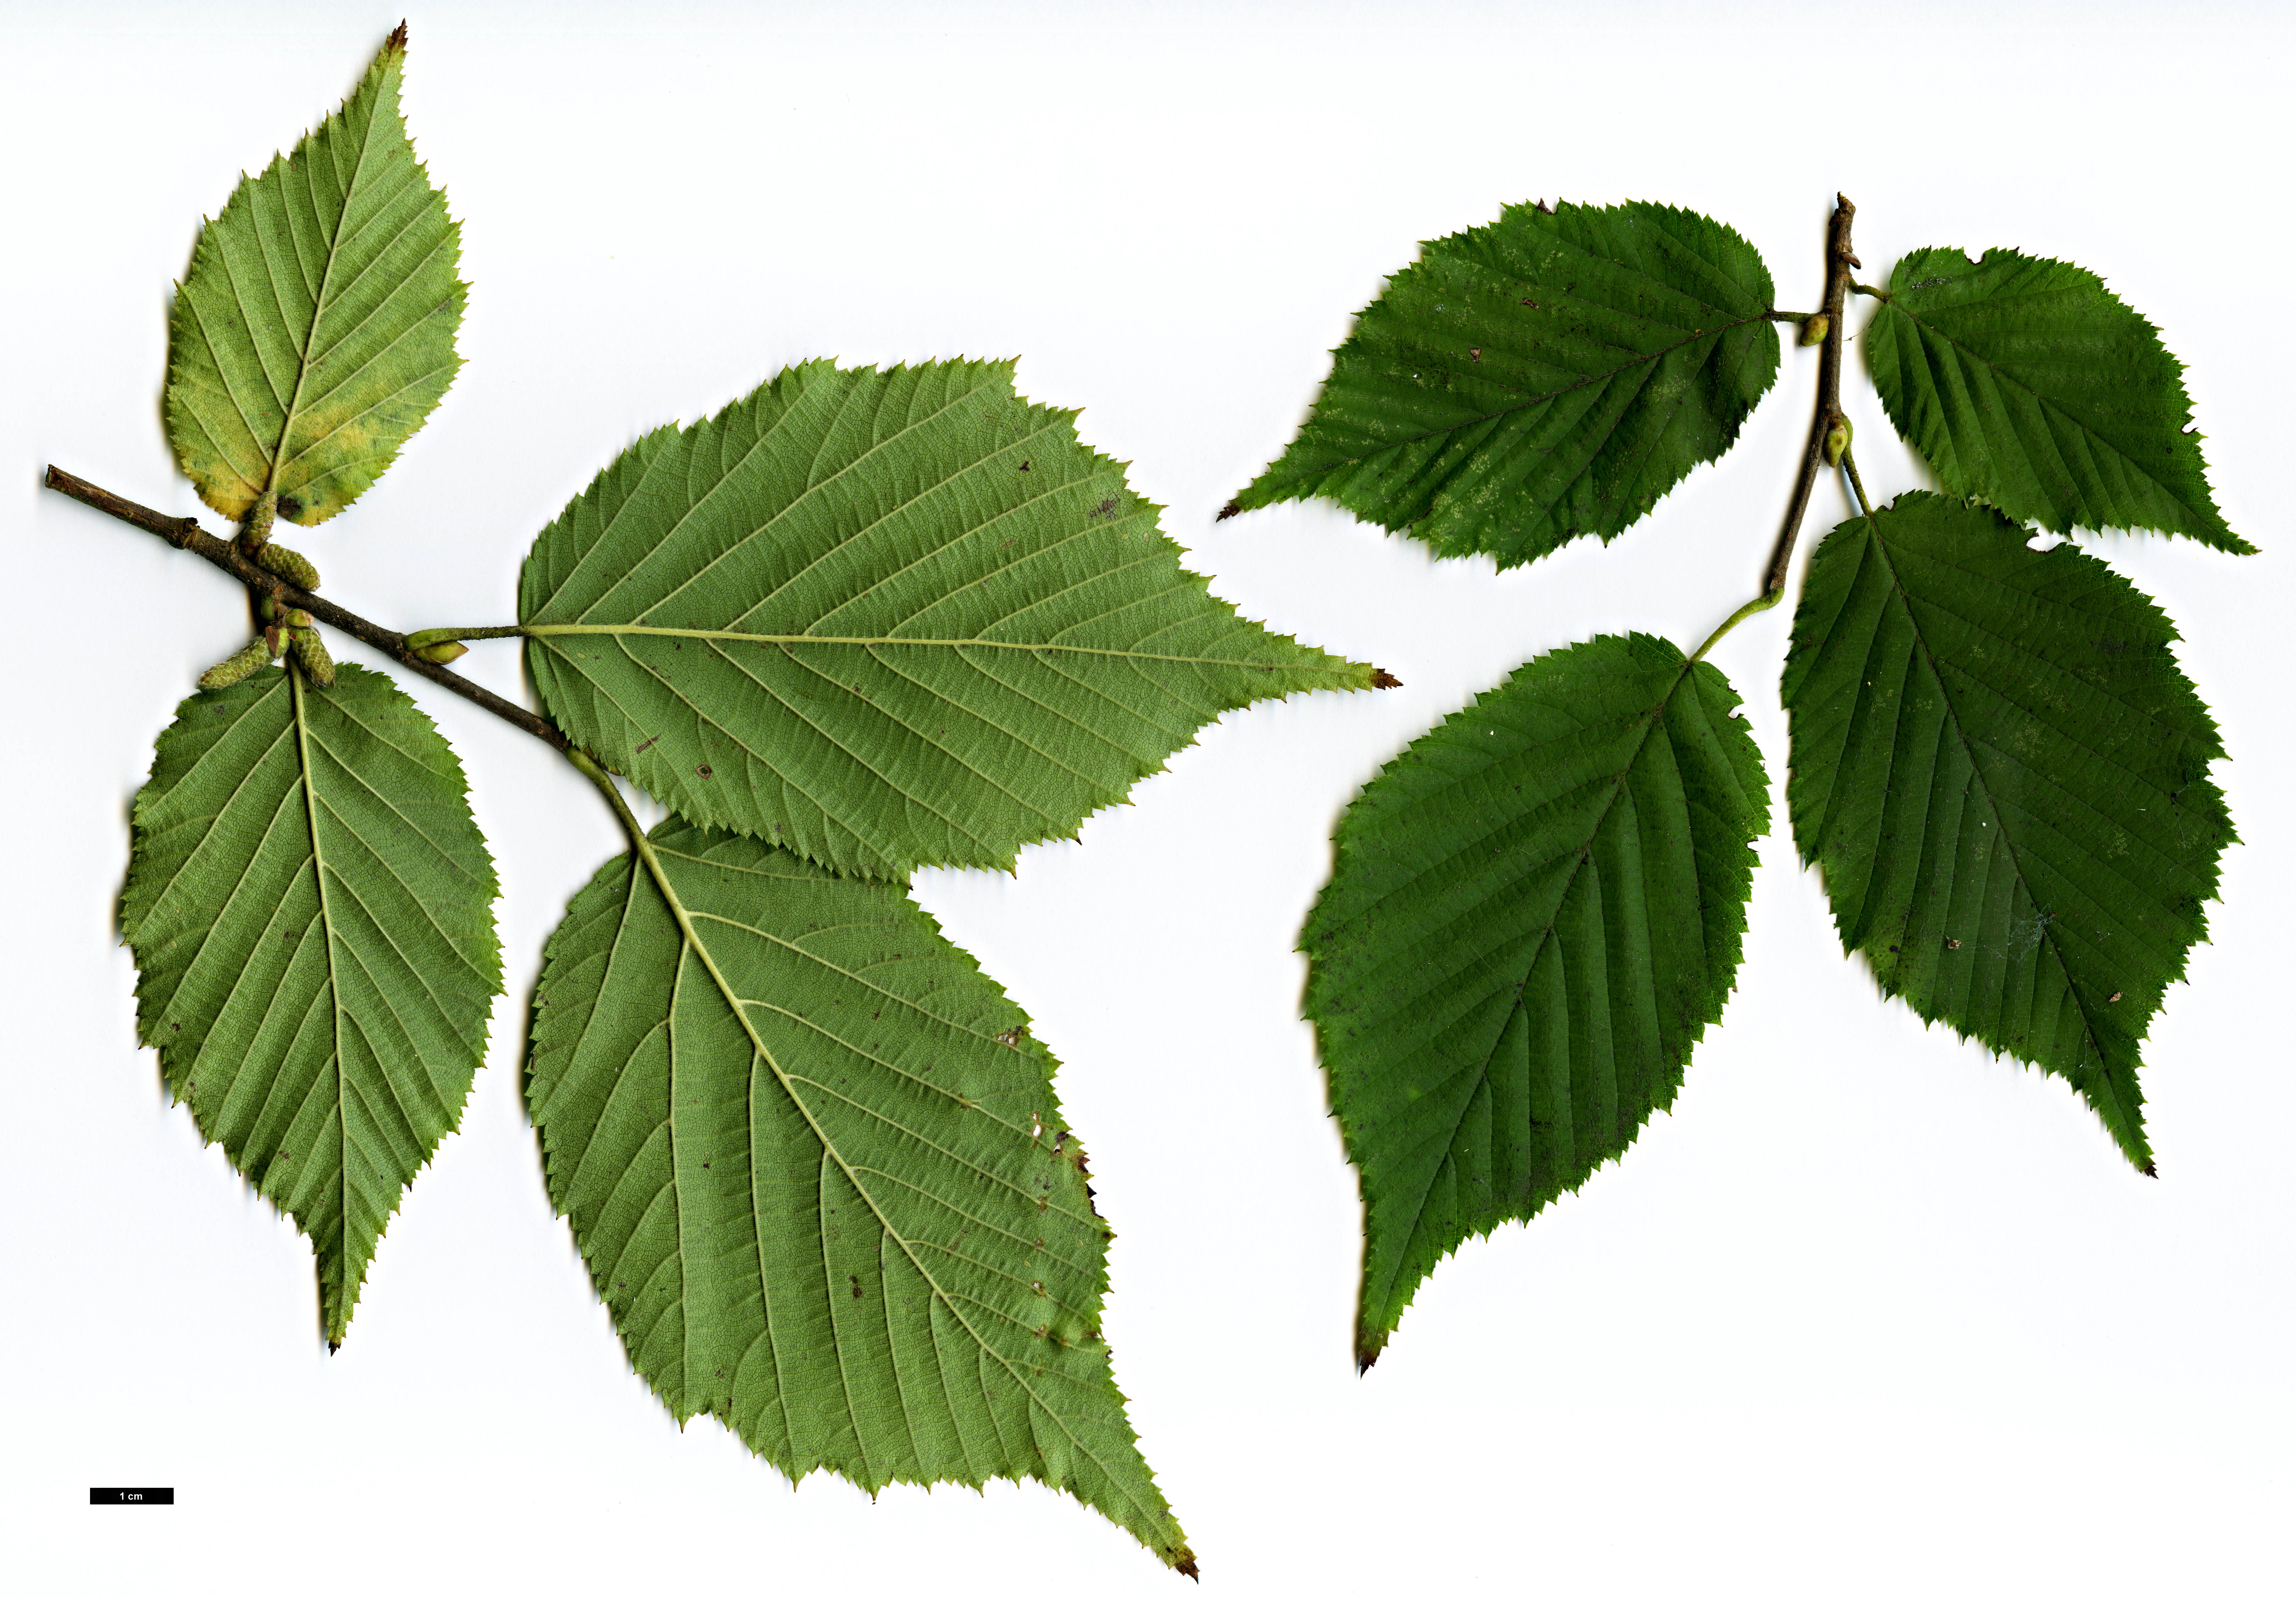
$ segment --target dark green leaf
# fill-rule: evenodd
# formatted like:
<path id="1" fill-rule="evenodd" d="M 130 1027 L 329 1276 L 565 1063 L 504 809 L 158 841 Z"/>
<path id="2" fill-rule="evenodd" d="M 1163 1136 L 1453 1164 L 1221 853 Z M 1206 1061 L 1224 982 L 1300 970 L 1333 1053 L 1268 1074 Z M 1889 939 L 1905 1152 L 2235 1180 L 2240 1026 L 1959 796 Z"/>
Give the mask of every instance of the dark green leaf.
<path id="1" fill-rule="evenodd" d="M 1890 295 L 1866 332 L 1866 362 L 1893 422 L 1955 494 L 1984 499 L 2014 519 L 2064 534 L 2079 528 L 2151 529 L 2185 536 L 2236 553 L 2255 548 L 2228 529 L 2212 501 L 2178 362 L 2147 321 L 2110 292 L 2095 275 L 2071 265 L 1994 249 L 1974 264 L 1958 250 L 1931 249 L 1909 254 L 1896 266 Z"/>
<path id="2" fill-rule="evenodd" d="M 1092 1206 L 1082 1148 L 1062 1119 L 1050 1081 L 1055 1064 L 1018 1010 L 898 888 L 839 878 L 769 845 L 671 820 L 596 875 L 551 940 L 538 995 L 529 1094 L 555 1206 L 566 1215 L 637 1370 L 678 1420 L 711 1414 L 794 1479 L 825 1467 L 863 1486 L 1031 1477 L 1075 1494 L 1184 1570 L 1193 1558 L 1137 1448 L 1099 1329 L 1109 1233 Z"/>
<path id="3" fill-rule="evenodd" d="M 279 494 L 279 515 L 308 525 L 333 516 L 378 479 L 439 401 L 460 365 L 454 344 L 466 291 L 457 275 L 458 229 L 415 156 L 398 105 L 406 45 L 404 28 L 394 33 L 346 104 L 258 177 L 243 179 L 221 214 L 202 231 L 171 318 L 170 366 L 164 406 L 168 435 L 182 465 L 209 504 L 239 520 L 266 490 Z"/>
<path id="4" fill-rule="evenodd" d="M 1375 672 L 1265 631 L 1208 594 L 1115 463 L 1078 443 L 1070 414 L 1017 398 L 1009 364 L 959 362 L 842 372 L 825 361 L 797 365 L 706 422 L 649 434 L 611 466 L 535 542 L 520 596 L 533 672 L 554 717 L 578 741 L 688 818 L 775 841 L 842 872 L 899 878 L 921 864 L 1008 867 L 1023 844 L 1070 834 L 1088 813 L 1116 801 L 1221 711 L 1306 689 L 1374 686 Z"/>
<path id="5" fill-rule="evenodd" d="M 379 1238 L 407 1185 L 457 1119 L 482 1052 L 492 996 L 502 989 L 493 920 L 494 870 L 469 809 L 460 765 L 432 724 L 384 676 L 344 664 L 332 689 L 314 692 L 295 670 L 265 668 L 242 684 L 188 699 L 160 741 L 152 777 L 134 807 L 134 848 L 121 916 L 139 968 L 139 1035 L 160 1051 L 169 1087 L 258 1190 L 295 1219 L 317 1250 L 324 1334 L 332 1345 L 342 1339 Z"/>
<path id="6" fill-rule="evenodd" d="M 2141 1039 L 2204 926 L 2231 824 L 2209 767 L 2224 752 L 2211 720 L 2170 652 L 2177 634 L 2157 607 L 2104 564 L 2068 544 L 2038 553 L 1997 512 L 1915 493 L 1874 516 L 1844 523 L 1816 551 L 1799 611 L 1783 689 L 1792 730 L 1789 806 L 1800 856 L 1821 865 L 1844 947 L 1865 955 L 1884 990 L 1991 1048 L 2065 1078 L 2094 1106 L 2130 1160 L 2151 1172 L 2136 1076 Z"/>
<path id="7" fill-rule="evenodd" d="M 1421 1281 L 1464 1239 L 1533 1214 L 1626 1150 L 1650 1116 L 1672 1102 L 1693 1044 L 1724 1006 L 1738 966 L 1754 856 L 1749 844 L 1767 830 L 1767 791 L 1759 753 L 1726 678 L 1660 639 L 1608 636 L 1538 658 L 1415 742 L 1363 791 L 1337 829 L 1335 870 L 1304 928 L 1300 947 L 1312 961 L 1306 1003 L 1366 1205 L 1366 1243 L 1357 1354 L 1366 1366 L 1383 1346 Z"/>
<path id="8" fill-rule="evenodd" d="M 1235 510 L 1320 495 L 1380 526 L 1419 537 L 1442 555 L 1489 554 L 1504 568 L 1528 561 L 1584 533 L 1608 540 L 1641 518 L 1696 465 L 1724 454 L 1778 370 L 1771 278 L 1755 249 L 1734 231 L 1698 214 L 1643 201 L 1611 208 L 1510 206 L 1497 223 L 1430 242 L 1360 316 L 1308 422 L 1285 453 L 1236 498 Z"/>

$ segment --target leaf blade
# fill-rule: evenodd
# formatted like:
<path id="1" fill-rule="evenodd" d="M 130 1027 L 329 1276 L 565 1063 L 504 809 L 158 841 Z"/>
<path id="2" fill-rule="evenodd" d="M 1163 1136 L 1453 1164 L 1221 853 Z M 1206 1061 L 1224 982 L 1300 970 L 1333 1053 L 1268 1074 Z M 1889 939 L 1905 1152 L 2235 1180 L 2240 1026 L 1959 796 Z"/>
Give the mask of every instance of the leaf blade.
<path id="1" fill-rule="evenodd" d="M 1973 263 L 1959 250 L 1926 249 L 1902 258 L 1866 336 L 1866 363 L 1893 423 L 1956 495 L 1985 500 L 2013 518 L 2056 532 L 2125 528 L 2185 536 L 2233 553 L 2255 553 L 2254 546 L 2228 529 L 2212 498 L 2179 363 L 2152 324 L 2082 267 L 1996 248 Z"/>
<path id="2" fill-rule="evenodd" d="M 203 229 L 171 315 L 169 372 L 162 406 L 172 448 L 205 502 L 237 521 L 266 491 L 280 496 L 282 517 L 308 526 L 336 514 L 378 479 L 441 398 L 461 365 L 454 345 L 466 290 L 457 275 L 459 230 L 414 154 L 398 106 L 406 45 L 403 29 L 393 34 L 345 104 L 257 177 L 243 179 L 220 214 Z"/>
<path id="3" fill-rule="evenodd" d="M 1999 512 L 1918 493 L 1833 532 L 1814 556 L 1783 684 L 1793 749 L 1788 801 L 1801 858 L 1821 867 L 1846 953 L 1864 954 L 1883 991 L 1992 1049 L 2064 1078 L 2090 1103 L 2132 1164 L 2150 1175 L 2154 1163 L 2142 1125 L 2138 1045 L 2204 925 L 2231 820 L 2208 769 L 2224 751 L 2211 719 L 2173 659 L 2174 629 L 2154 605 L 2108 567 L 2068 544 L 2037 553 Z"/>
<path id="4" fill-rule="evenodd" d="M 327 693 L 311 692 L 291 670 L 263 671 L 247 684 L 188 699 L 160 742 L 152 778 L 135 801 L 134 846 L 121 920 L 139 967 L 138 1036 L 160 1052 L 169 1088 L 250 1183 L 311 1238 L 317 1256 L 323 1332 L 331 1346 L 342 1341 L 381 1233 L 411 1180 L 455 1122 L 484 1048 L 486 1021 L 502 979 L 490 910 L 496 884 L 455 755 L 425 717 L 385 677 L 346 664 Z"/>
<path id="5" fill-rule="evenodd" d="M 690 819 L 779 842 L 839 871 L 895 878 L 925 863 L 1009 868 L 1020 846 L 1070 833 L 1086 815 L 1116 800 L 1221 711 L 1309 687 L 1372 687 L 1374 672 L 1264 631 L 1207 593 L 1114 463 L 1078 443 L 1070 414 L 1024 403 L 1013 391 L 1009 363 L 945 362 L 885 371 L 796 365 L 705 422 L 651 433 L 613 463 L 535 542 L 521 585 L 529 666 L 554 717 L 578 741 Z"/>
<path id="6" fill-rule="evenodd" d="M 528 1093 L 556 1208 L 568 1217 L 636 1367 L 678 1420 L 711 1413 L 793 1479 L 825 1467 L 873 1492 L 887 1482 L 1033 1478 L 1073 1493 L 1177 1568 L 1193 1570 L 1186 1543 L 1139 1454 L 1097 1329 L 1109 1233 L 1092 1208 L 1081 1154 L 1051 1092 L 1052 1056 L 1026 1034 L 1026 1016 L 898 888 L 840 878 L 767 844 L 671 819 L 597 874 L 551 940 L 538 999 Z"/>
<path id="7" fill-rule="evenodd" d="M 1530 561 L 1585 532 L 1615 538 L 1700 463 L 1719 457 L 1775 377 L 1779 356 L 1770 277 L 1757 251 L 1730 228 L 1679 209 L 1635 201 L 1613 208 L 1509 206 L 1497 223 L 1430 242 L 1359 316 L 1308 421 L 1286 452 L 1235 498 L 1234 510 L 1320 495 L 1378 525 L 1423 539 L 1442 555 L 1491 554 L 1503 568 Z"/>
<path id="8" fill-rule="evenodd" d="M 1344 1135 L 1364 1186 L 1366 1240 L 1357 1356 L 1366 1366 L 1379 1355 L 1422 1280 L 1463 1241 L 1536 1212 L 1625 1151 L 1650 1116 L 1671 1102 L 1695 1039 L 1721 1013 L 1741 956 L 1755 839 L 1767 829 L 1767 795 L 1759 755 L 1721 673 L 1655 637 L 1608 636 L 1538 658 L 1414 742 L 1365 787 L 1335 834 L 1335 867 L 1300 936 L 1311 965 L 1306 1002 Z"/>

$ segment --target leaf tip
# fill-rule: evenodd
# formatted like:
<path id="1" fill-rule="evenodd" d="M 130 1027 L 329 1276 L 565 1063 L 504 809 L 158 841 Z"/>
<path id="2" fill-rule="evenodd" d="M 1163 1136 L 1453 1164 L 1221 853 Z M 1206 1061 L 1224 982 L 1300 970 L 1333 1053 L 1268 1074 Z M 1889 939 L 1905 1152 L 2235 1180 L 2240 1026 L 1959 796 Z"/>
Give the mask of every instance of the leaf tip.
<path id="1" fill-rule="evenodd" d="M 1239 499 L 1230 499 L 1215 516 L 1215 522 L 1226 520 L 1240 513 L 1243 509 Z"/>
<path id="2" fill-rule="evenodd" d="M 1399 687 L 1404 685 L 1401 680 L 1384 669 L 1374 667 L 1370 684 L 1374 689 L 1382 690 Z"/>
<path id="3" fill-rule="evenodd" d="M 403 19 L 387 37 L 383 47 L 386 53 L 404 55 L 408 45 L 408 22 Z"/>
<path id="4" fill-rule="evenodd" d="M 1178 1573 L 1200 1583 L 1199 1570 L 1193 1554 L 1184 1552 L 1180 1557 L 1173 1561 L 1172 1568 Z"/>

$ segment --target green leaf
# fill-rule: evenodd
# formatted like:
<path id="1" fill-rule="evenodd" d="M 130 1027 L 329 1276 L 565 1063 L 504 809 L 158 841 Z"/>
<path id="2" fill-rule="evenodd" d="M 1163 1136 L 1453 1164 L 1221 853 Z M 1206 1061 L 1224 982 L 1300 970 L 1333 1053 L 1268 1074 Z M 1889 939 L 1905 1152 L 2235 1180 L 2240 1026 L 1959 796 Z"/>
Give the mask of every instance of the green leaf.
<path id="1" fill-rule="evenodd" d="M 1031 1477 L 1071 1493 L 1191 1574 L 1193 1560 L 1136 1446 L 1099 1329 L 1109 1231 L 1093 1209 L 1082 1149 L 1062 1119 L 1050 1084 L 1055 1064 L 1017 1009 L 898 888 L 839 878 L 770 845 L 670 819 L 595 876 L 551 940 L 537 998 L 529 1094 L 554 1205 L 568 1218 L 636 1369 L 678 1420 L 711 1414 L 794 1479 L 825 1467 L 873 1492 L 885 1484 Z"/>
<path id="2" fill-rule="evenodd" d="M 2208 775 L 2223 750 L 2212 721 L 2170 652 L 2176 632 L 2156 606 L 2104 564 L 2068 544 L 2040 553 L 2001 514 L 1927 494 L 1908 494 L 1874 517 L 1842 523 L 1816 552 L 1798 614 L 1783 689 L 1792 735 L 1789 808 L 1800 856 L 1821 865 L 1844 948 L 1865 955 L 1883 990 L 1990 1048 L 2064 1078 L 2091 1103 L 2132 1162 L 2151 1174 L 2136 1077 L 2141 1038 L 2204 928 L 2221 852 L 2234 836 L 2222 796 Z"/>
<path id="3" fill-rule="evenodd" d="M 1423 1280 L 1465 1239 L 1532 1215 L 1627 1149 L 1650 1115 L 1671 1103 L 1693 1044 L 1723 1009 L 1738 968 L 1754 858 L 1750 843 L 1767 830 L 1767 789 L 1759 755 L 1724 676 L 1659 638 L 1610 635 L 1538 658 L 1416 741 L 1367 785 L 1338 827 L 1334 873 L 1305 924 L 1300 947 L 1311 960 L 1306 1001 L 1367 1214 L 1357 1357 L 1370 1365 Z"/>
<path id="4" fill-rule="evenodd" d="M 1009 363 L 947 362 L 884 371 L 799 365 L 705 422 L 650 433 L 611 465 L 537 538 L 525 567 L 520 602 L 532 672 L 554 720 L 580 743 L 689 819 L 767 839 L 845 873 L 901 878 L 920 864 L 1009 867 L 1021 845 L 1072 833 L 1086 814 L 1116 801 L 1221 711 L 1309 688 L 1374 686 L 1375 672 L 1268 633 L 1208 594 L 1115 463 L 1078 443 L 1070 414 L 1018 399 Z"/>
<path id="5" fill-rule="evenodd" d="M 2185 536 L 2233 553 L 2254 553 L 2254 547 L 2228 529 L 2211 498 L 2178 360 L 2163 347 L 2156 329 L 2083 268 L 1996 249 L 1973 264 L 1960 250 L 1931 249 L 1911 253 L 1896 266 L 1890 293 L 1866 333 L 1866 362 L 1892 422 L 1954 494 L 1984 499 L 2013 519 L 2066 534 L 2077 528 L 2150 529 Z"/>
<path id="6" fill-rule="evenodd" d="M 1319 495 L 1388 529 L 1410 532 L 1444 555 L 1491 554 L 1503 569 L 1529 561 L 1585 533 L 1609 540 L 1641 518 L 1696 465 L 1722 455 L 1777 373 L 1772 281 L 1757 250 L 1735 232 L 1701 215 L 1644 201 L 1611 207 L 1512 205 L 1497 223 L 1430 242 L 1359 316 L 1307 422 L 1288 449 L 1224 513 Z"/>
<path id="7" fill-rule="evenodd" d="M 491 999 L 502 987 L 491 910 L 496 882 L 455 756 L 433 725 L 386 676 L 342 664 L 332 690 L 313 691 L 296 670 L 261 669 L 251 681 L 187 700 L 159 742 L 152 775 L 134 806 L 134 846 L 121 917 L 139 968 L 139 1036 L 159 1050 L 170 1089 L 259 1192 L 295 1220 L 316 1249 L 324 1335 L 332 1347 L 342 1340 L 378 1240 L 406 1186 L 457 1119 L 482 1052 Z"/>
<path id="8" fill-rule="evenodd" d="M 243 178 L 222 213 L 203 229 L 174 307 L 164 419 L 176 457 L 207 503 L 236 521 L 267 491 L 278 494 L 280 517 L 308 525 L 336 514 L 378 479 L 441 398 L 460 365 L 454 344 L 466 290 L 457 275 L 459 231 L 414 154 L 398 106 L 406 35 L 395 31 L 345 105 L 256 178 Z"/>

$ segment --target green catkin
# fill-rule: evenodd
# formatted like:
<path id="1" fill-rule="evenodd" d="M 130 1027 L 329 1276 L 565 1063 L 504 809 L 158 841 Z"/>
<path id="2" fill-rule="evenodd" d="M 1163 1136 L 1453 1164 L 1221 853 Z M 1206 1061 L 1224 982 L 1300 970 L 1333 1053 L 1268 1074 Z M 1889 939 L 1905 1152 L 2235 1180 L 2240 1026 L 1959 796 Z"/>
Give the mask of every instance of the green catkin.
<path id="1" fill-rule="evenodd" d="M 266 542 L 255 551 L 253 558 L 258 566 L 304 591 L 315 591 L 320 585 L 319 574 L 310 561 L 297 552 L 274 543 Z"/>
<path id="2" fill-rule="evenodd" d="M 207 670 L 198 678 L 198 686 L 202 690 L 211 691 L 229 687 L 245 679 L 272 659 L 264 639 L 257 638 Z"/>
<path id="3" fill-rule="evenodd" d="M 310 627 L 299 626 L 289 627 L 290 645 L 297 665 L 316 686 L 331 687 L 335 680 L 335 667 L 319 635 Z"/>

